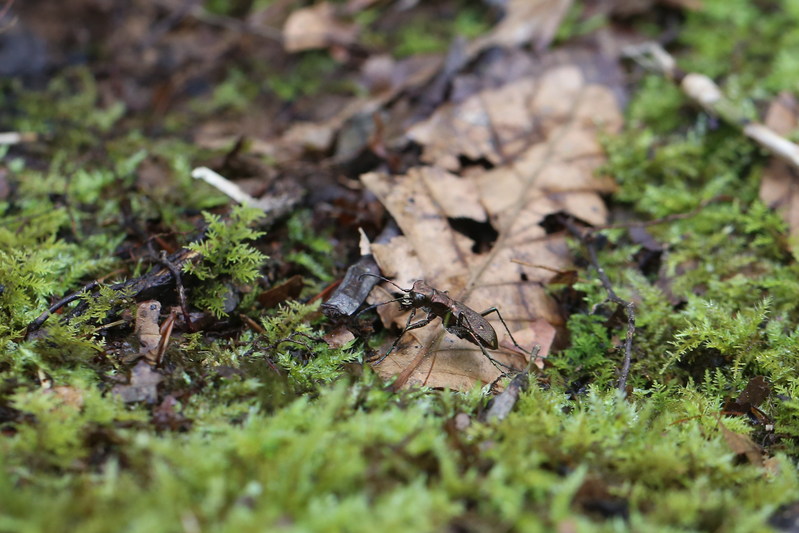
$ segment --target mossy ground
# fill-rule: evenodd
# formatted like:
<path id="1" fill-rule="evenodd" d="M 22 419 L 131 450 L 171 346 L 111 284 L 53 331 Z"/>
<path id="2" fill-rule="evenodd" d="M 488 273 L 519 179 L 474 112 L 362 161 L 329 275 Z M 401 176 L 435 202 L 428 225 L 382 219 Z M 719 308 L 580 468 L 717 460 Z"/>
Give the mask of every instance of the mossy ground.
<path id="1" fill-rule="evenodd" d="M 7 149 L 0 165 L 11 189 L 0 208 L 0 531 L 430 531 L 456 529 L 471 531 L 768 531 L 769 519 L 780 506 L 799 500 L 799 330 L 797 246 L 787 240 L 787 225 L 758 200 L 759 177 L 767 157 L 737 132 L 703 115 L 663 78 L 645 76 L 634 90 L 625 133 L 607 140 L 608 168 L 621 187 L 611 200 L 615 211 L 642 221 L 690 211 L 709 201 L 692 216 L 648 228 L 664 249 L 655 268 L 642 268 L 638 245 L 626 230 L 609 230 L 599 258 L 621 296 L 637 302 L 638 316 L 629 391 L 625 397 L 615 390 L 624 326 L 607 320 L 614 308 L 602 304 L 606 294 L 590 268 L 581 271 L 581 282 L 554 295 L 582 298 L 570 319 L 571 347 L 552 356 L 554 366 L 533 382 L 507 420 L 487 425 L 478 419 L 488 400 L 483 390 L 459 393 L 420 390 L 390 394 L 366 366 L 358 344 L 335 350 L 315 339 L 325 330 L 314 305 L 294 304 L 265 313 L 258 308 L 255 273 L 280 269 L 261 255 L 269 238 L 250 228 L 257 218 L 242 210 L 226 224 L 207 214 L 213 228 L 198 245 L 208 262 L 193 269 L 204 291 L 195 302 L 224 317 L 225 284 L 251 285 L 235 311 L 260 322 L 264 333 L 186 334 L 169 347 L 169 396 L 157 405 L 125 404 L 109 390 L 126 365 L 108 355 L 132 328 L 129 324 L 106 329 L 112 306 L 133 307 L 128 295 L 104 290 L 78 319 L 52 316 L 37 335 L 25 338 L 25 329 L 54 299 L 118 268 L 131 277 L 147 270 L 146 236 L 157 234 L 177 247 L 197 239 L 201 210 L 225 211 L 226 199 L 191 182 L 190 168 L 211 155 L 182 140 L 177 126 L 150 137 L 116 105 L 100 105 L 92 73 L 79 68 L 59 75 L 47 89 L 36 93 L 9 82 L 4 87 L 2 106 L 16 109 L 8 128 L 39 133 L 53 140 L 39 150 Z M 707 2 L 704 10 L 688 14 L 679 33 L 681 67 L 709 73 L 752 114 L 780 90 L 796 91 L 799 74 L 799 11 L 795 2 Z M 312 281 L 302 297 L 315 294 L 334 273 L 325 232 L 310 232 L 307 212 L 299 212 L 282 225 L 286 257 Z M 760 407 L 765 419 L 730 414 L 723 409 L 756 376 L 765 376 L 772 392 Z M 728 432 L 747 436 L 764 447 L 765 462 L 749 460 L 731 446 Z M 136 180 L 136 169 L 146 160 L 157 161 L 165 178 L 156 191 Z M 193 104 L 235 111 L 242 102 L 217 90 L 216 97 Z M 272 89 L 281 98 L 292 98 L 298 91 L 291 80 Z M 230 87 L 247 83 L 232 69 Z M 574 242 L 577 259 L 585 252 Z"/>

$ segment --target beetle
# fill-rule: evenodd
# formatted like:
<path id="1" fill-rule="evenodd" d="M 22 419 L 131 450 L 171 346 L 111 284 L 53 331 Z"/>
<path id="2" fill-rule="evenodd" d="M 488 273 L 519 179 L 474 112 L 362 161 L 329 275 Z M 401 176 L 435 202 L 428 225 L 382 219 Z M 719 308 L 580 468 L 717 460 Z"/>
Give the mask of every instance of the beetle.
<path id="1" fill-rule="evenodd" d="M 406 325 L 386 353 L 377 359 L 373 364 L 379 364 L 395 349 L 403 335 L 408 331 L 426 326 L 437 317 L 442 318 L 442 324 L 446 331 L 479 347 L 483 354 L 502 372 L 515 369 L 494 359 L 486 349 L 497 350 L 499 345 L 496 331 L 485 317 L 492 313 L 496 313 L 503 325 L 514 345 L 524 352 L 525 350 L 517 343 L 504 320 L 496 307 L 492 307 L 482 312 L 478 312 L 461 302 L 452 298 L 444 291 L 440 291 L 422 280 L 415 281 L 410 289 L 404 289 L 384 277 L 371 274 L 362 274 L 378 277 L 393 285 L 406 294 L 401 298 L 382 303 L 399 302 L 403 309 L 411 309 Z M 426 317 L 415 322 L 412 322 L 418 310 L 427 313 Z"/>

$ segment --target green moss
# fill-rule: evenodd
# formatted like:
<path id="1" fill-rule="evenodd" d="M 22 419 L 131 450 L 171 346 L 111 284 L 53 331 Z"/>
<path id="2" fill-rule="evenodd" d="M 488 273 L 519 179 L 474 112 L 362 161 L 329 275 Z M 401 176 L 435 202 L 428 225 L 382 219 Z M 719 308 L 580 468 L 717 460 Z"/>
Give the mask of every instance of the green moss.
<path id="1" fill-rule="evenodd" d="M 316 306 L 292 303 L 266 313 L 257 308 L 254 289 L 237 308 L 264 329 L 174 334 L 166 354 L 157 405 L 125 405 L 109 391 L 125 373 L 121 348 L 133 335 L 129 324 L 100 330 L 131 297 L 103 285 L 25 339 L 25 327 L 56 299 L 118 269 L 133 277 L 151 265 L 129 223 L 182 245 L 196 227 L 190 213 L 228 201 L 191 181 L 190 169 L 205 154 L 178 138 L 145 136 L 117 103 L 99 107 L 98 91 L 88 71 L 77 69 L 54 81 L 46 92 L 23 91 L 11 81 L 0 91 L 13 128 L 53 135 L 53 143 L 3 159 L 13 194 L 0 208 L 0 500 L 0 531 L 247 530 L 438 531 L 448 529 L 551 531 L 761 531 L 776 508 L 799 498 L 795 461 L 799 458 L 799 328 L 797 251 L 786 238 L 786 224 L 758 200 L 759 175 L 765 158 L 747 139 L 699 112 L 677 89 L 658 77 L 646 77 L 632 98 L 625 132 L 607 140 L 608 172 L 621 184 L 613 206 L 646 220 L 697 210 L 693 215 L 647 228 L 664 250 L 655 269 L 642 269 L 635 258 L 642 248 L 625 229 L 606 231 L 599 258 L 620 296 L 636 302 L 637 320 L 629 394 L 624 399 L 615 390 L 625 326 L 590 267 L 571 290 L 583 294 L 568 320 L 571 346 L 550 356 L 551 365 L 501 424 L 478 422 L 488 399 L 480 388 L 462 394 L 422 390 L 393 393 L 359 362 L 357 344 L 328 348 Z M 688 13 L 679 65 L 713 74 L 742 106 L 761 108 L 760 98 L 793 86 L 796 8 L 791 2 L 735 3 L 708 1 L 704 10 Z M 230 286 L 254 285 L 265 258 L 254 246 L 256 212 L 236 209 L 227 220 L 208 215 L 205 239 L 192 245 L 204 258 L 191 268 L 190 301 L 221 313 Z M 321 284 L 333 276 L 331 235 L 314 230 L 310 213 L 300 211 L 286 222 L 283 257 Z M 239 68 L 202 106 L 234 114 L 262 93 L 259 83 L 242 77 L 246 65 Z M 773 429 L 721 411 L 756 376 L 764 376 L 773 392 L 759 407 Z M 272 90 L 288 100 L 321 88 L 306 78 L 333 68 L 326 54 L 302 54 L 307 70 L 273 82 Z M 765 467 L 736 454 L 725 439 L 720 424 L 765 446 Z M 154 161 L 164 173 L 160 186 L 139 180 L 141 167 Z M 453 24 L 460 32 L 478 32 L 480 19 L 463 10 Z M 165 120 L 178 129 L 191 121 L 180 115 Z M 572 20 L 572 33 L 597 22 Z M 571 243 L 577 257 L 585 259 L 580 243 Z M 86 306 L 81 315 L 70 317 L 76 305 Z"/>
<path id="2" fill-rule="evenodd" d="M 315 277 L 322 281 L 327 282 L 332 280 L 332 273 L 334 266 L 332 253 L 333 247 L 330 237 L 332 233 L 329 229 L 318 234 L 312 225 L 311 214 L 308 210 L 299 210 L 287 220 L 288 239 L 286 246 L 286 260 L 302 267 Z"/>
<path id="3" fill-rule="evenodd" d="M 260 268 L 267 257 L 247 242 L 259 238 L 263 233 L 249 228 L 259 219 L 263 217 L 263 212 L 255 208 L 236 206 L 230 214 L 230 219 L 226 222 L 216 215 L 205 213 L 205 219 L 208 225 L 205 237 L 202 241 L 189 244 L 188 248 L 202 255 L 201 261 L 186 263 L 185 271 L 203 281 L 210 281 L 197 291 L 195 297 L 196 305 L 206 308 L 218 317 L 227 316 L 231 289 L 228 283 L 239 284 L 251 283 L 260 276 Z"/>
<path id="4" fill-rule="evenodd" d="M 265 79 L 266 86 L 282 100 L 287 101 L 292 101 L 302 96 L 310 96 L 319 92 L 323 86 L 325 79 L 336 69 L 336 62 L 325 52 L 312 51 L 301 53 L 294 66 L 279 73 L 273 73 Z"/>
<path id="5" fill-rule="evenodd" d="M 778 1 L 759 4 L 740 0 L 729 2 L 715 0 L 706 3 L 703 9 L 689 12 L 686 27 L 680 36 L 681 43 L 690 48 L 692 53 L 683 58 L 683 69 L 700 72 L 715 78 L 721 77 L 740 85 L 744 92 L 750 93 L 754 89 L 772 91 L 794 87 L 797 73 L 795 59 L 799 44 L 799 32 L 796 24 L 799 19 L 799 11 L 793 1 Z M 726 28 L 726 32 L 707 30 L 719 27 Z"/>
<path id="6" fill-rule="evenodd" d="M 11 405 L 29 417 L 27 422 L 16 425 L 14 434 L 2 440 L 3 455 L 7 458 L 5 466 L 13 471 L 20 480 L 56 469 L 61 470 L 83 470 L 91 460 L 92 447 L 88 440 L 94 432 L 107 431 L 113 433 L 115 424 L 145 420 L 144 413 L 129 410 L 112 398 L 104 398 L 93 383 L 75 381 L 69 385 L 52 390 L 42 389 L 20 390 L 10 397 Z"/>
<path id="7" fill-rule="evenodd" d="M 560 43 L 567 42 L 571 39 L 590 33 L 607 24 L 607 15 L 600 13 L 584 18 L 584 5 L 577 3 L 571 5 L 564 18 L 557 30 L 555 38 L 555 43 Z"/>
<path id="8" fill-rule="evenodd" d="M 243 424 L 154 437 L 140 430 L 121 431 L 116 450 L 90 483 L 70 475 L 55 481 L 36 463 L 0 481 L 0 493 L 9 507 L 0 526 L 23 523 L 32 531 L 48 529 L 58 520 L 91 531 L 126 522 L 135 530 L 158 524 L 161 529 L 172 529 L 189 519 L 203 529 L 241 530 L 254 527 L 292 531 L 327 529 L 333 521 L 336 530 L 438 530 L 455 521 L 464 520 L 500 527 L 523 527 L 527 530 L 548 530 L 576 521 L 582 531 L 601 531 L 606 529 L 665 530 L 669 527 L 706 530 L 749 531 L 762 527 L 767 514 L 798 491 L 799 481 L 786 457 L 777 456 L 778 477 L 757 467 L 736 464 L 712 414 L 719 406 L 690 390 L 663 409 L 661 398 L 626 402 L 615 394 L 593 391 L 581 400 L 569 400 L 561 391 L 532 388 L 507 420 L 494 428 L 474 423 L 466 432 L 449 433 L 429 409 L 439 401 L 427 394 L 394 402 L 377 388 L 354 394 L 348 386 L 337 386 L 314 401 L 300 399 L 270 415 L 251 413 Z M 75 463 L 81 439 L 74 427 L 82 415 L 73 407 L 60 407 L 52 395 L 37 392 L 18 396 L 18 405 L 39 414 L 38 431 L 17 434 L 15 447 L 30 439 L 62 450 L 51 457 L 53 465 Z M 608 501 L 626 502 L 630 516 L 628 525 L 619 517 L 604 526 L 573 512 L 590 503 L 590 496 L 581 495 L 588 484 L 606 491 Z M 734 419 L 724 419 L 730 428 L 741 429 Z M 120 413 L 91 414 L 101 420 Z M 25 475 L 25 484 L 10 485 Z M 4 453 L 4 468 L 12 466 Z"/>

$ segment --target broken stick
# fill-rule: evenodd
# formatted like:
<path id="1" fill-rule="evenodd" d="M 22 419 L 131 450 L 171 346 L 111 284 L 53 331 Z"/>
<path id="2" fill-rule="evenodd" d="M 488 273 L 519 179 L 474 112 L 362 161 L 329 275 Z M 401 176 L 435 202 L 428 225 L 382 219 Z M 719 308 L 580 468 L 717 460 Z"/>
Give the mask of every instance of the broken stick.
<path id="1" fill-rule="evenodd" d="M 624 54 L 637 62 L 645 68 L 662 74 L 680 87 L 685 94 L 709 113 L 719 118 L 729 125 L 737 129 L 767 151 L 799 169 L 799 145 L 788 140 L 763 124 L 749 119 L 740 112 L 738 107 L 725 97 L 713 80 L 703 74 L 695 73 L 686 73 L 678 68 L 673 57 L 658 44 L 653 42 L 625 47 Z"/>

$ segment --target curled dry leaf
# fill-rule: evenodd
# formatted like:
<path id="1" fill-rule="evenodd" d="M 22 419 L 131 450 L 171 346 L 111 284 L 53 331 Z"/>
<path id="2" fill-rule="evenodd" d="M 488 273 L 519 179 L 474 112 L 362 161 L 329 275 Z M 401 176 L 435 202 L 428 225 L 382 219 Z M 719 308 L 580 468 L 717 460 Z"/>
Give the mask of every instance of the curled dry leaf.
<path id="1" fill-rule="evenodd" d="M 139 402 L 154 403 L 157 398 L 157 386 L 165 378 L 160 373 L 144 360 L 142 359 L 131 369 L 129 383 L 118 384 L 113 387 L 112 393 L 118 396 L 126 403 Z"/>
<path id="2" fill-rule="evenodd" d="M 777 210 L 788 224 L 793 247 L 799 245 L 799 173 L 796 168 L 783 160 L 773 156 L 763 174 L 760 189 L 760 197 L 763 202 L 770 207 Z M 780 135 L 786 136 L 796 129 L 799 124 L 799 105 L 793 95 L 789 93 L 781 93 L 775 101 L 770 105 L 765 121 L 766 125 Z"/>
<path id="3" fill-rule="evenodd" d="M 744 456 L 752 464 L 758 466 L 764 466 L 764 450 L 747 435 L 734 432 L 719 420 L 719 427 L 723 437 L 728 446 L 733 453 Z"/>
<path id="4" fill-rule="evenodd" d="M 307 50 L 324 48 L 334 45 L 348 45 L 354 42 L 357 35 L 357 26 L 343 22 L 336 17 L 334 6 L 328 2 L 322 2 L 317 5 L 295 11 L 290 15 L 285 24 L 283 30 L 284 48 L 289 52 L 297 52 Z"/>
<path id="5" fill-rule="evenodd" d="M 550 44 L 572 3 L 572 0 L 509 0 L 507 4 L 506 13 L 501 22 L 490 32 L 485 36 L 476 40 L 473 44 L 473 51 L 485 49 L 490 46 L 517 46 L 532 42 L 537 51 L 543 50 Z"/>
<path id="6" fill-rule="evenodd" d="M 547 215 L 564 211 L 593 224 L 605 223 L 606 209 L 598 193 L 613 191 L 613 183 L 593 174 L 604 158 L 596 135 L 601 131 L 616 131 L 623 120 L 611 88 L 587 82 L 577 66 L 563 65 L 545 70 L 540 77 L 520 79 L 497 89 L 485 90 L 457 104 L 445 104 L 425 122 L 413 128 L 408 135 L 423 147 L 423 158 L 433 166 L 412 168 L 402 177 L 370 172 L 361 180 L 386 206 L 404 233 L 387 244 L 372 244 L 372 250 L 384 274 L 405 288 L 420 278 L 479 312 L 496 305 L 513 333 L 528 340 L 527 350 L 540 343 L 542 357 L 547 354 L 556 328 L 564 323 L 544 286 L 558 272 L 570 267 L 569 253 L 562 234 L 548 235 L 540 223 Z M 444 333 L 438 319 L 429 325 L 406 333 L 397 349 L 376 370 L 385 377 L 399 376 L 398 382 L 467 390 L 476 383 L 492 383 L 500 373 L 475 345 Z M 489 253 L 474 253 L 474 240 L 452 229 L 449 219 L 466 217 L 477 222 L 489 220 L 499 235 Z M 493 353 L 497 360 L 522 370 L 528 364 L 527 356 L 503 348 Z M 495 165 L 492 170 L 455 174 L 462 156 L 475 160 L 486 160 Z M 408 318 L 393 305 L 382 309 L 383 322 L 403 327 Z M 495 314 L 488 316 L 503 347 L 507 345 L 507 334 Z M 533 269 L 512 260 L 548 267 Z"/>
<path id="7" fill-rule="evenodd" d="M 48 390 L 56 395 L 63 404 L 68 405 L 77 409 L 82 409 L 84 405 L 84 400 L 83 391 L 77 388 L 70 386 L 56 386 Z"/>

